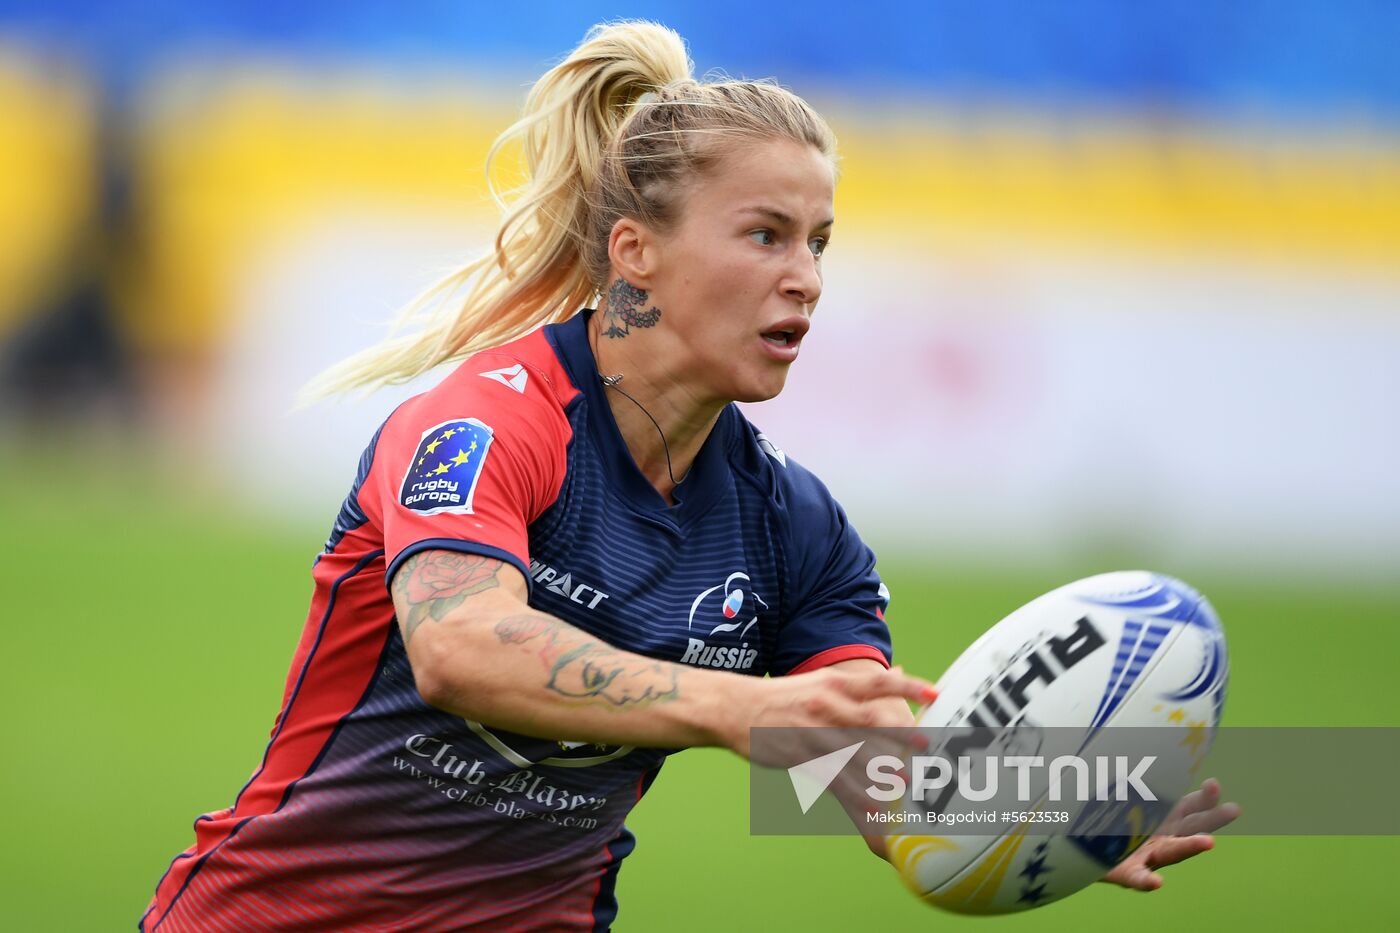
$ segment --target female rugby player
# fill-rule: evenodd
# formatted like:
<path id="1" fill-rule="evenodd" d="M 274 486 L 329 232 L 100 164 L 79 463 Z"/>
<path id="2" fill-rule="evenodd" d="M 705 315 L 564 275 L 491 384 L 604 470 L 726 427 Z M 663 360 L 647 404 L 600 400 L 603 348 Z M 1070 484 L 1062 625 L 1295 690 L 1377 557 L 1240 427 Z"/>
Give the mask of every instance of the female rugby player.
<path id="1" fill-rule="evenodd" d="M 315 593 L 265 758 L 232 807 L 198 818 L 196 843 L 173 861 L 140 925 L 145 931 L 283 929 L 607 929 L 615 916 L 614 880 L 634 841 L 623 822 L 672 749 L 715 744 L 748 756 L 751 727 L 911 725 L 908 701 L 930 700 L 932 686 L 889 667 L 890 645 L 874 558 L 823 485 L 752 427 L 733 404 L 777 395 L 813 322 L 833 220 L 835 141 L 825 122 L 798 97 L 769 83 L 695 81 L 680 37 L 652 23 L 600 27 L 531 90 L 523 118 L 502 137 L 522 139 L 530 178 L 503 219 L 491 254 L 440 284 L 436 296 L 466 285 L 466 298 L 420 317 L 417 328 L 334 368 L 319 385 L 329 392 L 411 379 L 446 361 L 461 361 L 440 385 L 395 409 L 370 443 L 314 573 Z M 1154 868 L 1208 847 L 1209 837 L 1154 841 L 1116 874 L 1128 886 L 1156 887 Z"/>

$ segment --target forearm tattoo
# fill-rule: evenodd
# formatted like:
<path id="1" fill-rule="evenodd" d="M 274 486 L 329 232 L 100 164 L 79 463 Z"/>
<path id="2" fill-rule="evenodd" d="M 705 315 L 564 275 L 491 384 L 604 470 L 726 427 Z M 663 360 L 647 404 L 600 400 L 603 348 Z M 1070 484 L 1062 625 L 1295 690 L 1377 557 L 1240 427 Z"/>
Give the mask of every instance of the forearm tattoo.
<path id="1" fill-rule="evenodd" d="M 648 292 L 633 286 L 619 277 L 610 288 L 601 308 L 606 326 L 601 335 L 610 338 L 625 338 L 630 332 L 630 328 L 649 328 L 655 326 L 661 315 L 661 310 L 654 306 L 641 310 L 648 305 Z"/>
<path id="2" fill-rule="evenodd" d="M 393 592 L 407 608 L 406 615 L 402 620 L 404 643 L 408 643 L 417 627 L 428 617 L 438 622 L 468 597 L 499 585 L 497 574 L 502 564 L 500 560 L 473 554 L 436 550 L 412 555 L 394 575 Z"/>
<path id="3" fill-rule="evenodd" d="M 506 617 L 496 624 L 495 632 L 502 643 L 526 646 L 538 657 L 548 673 L 547 688 L 563 696 L 580 699 L 600 699 L 615 707 L 635 706 L 676 699 L 679 694 L 675 665 L 629 656 L 547 615 L 529 614 Z"/>

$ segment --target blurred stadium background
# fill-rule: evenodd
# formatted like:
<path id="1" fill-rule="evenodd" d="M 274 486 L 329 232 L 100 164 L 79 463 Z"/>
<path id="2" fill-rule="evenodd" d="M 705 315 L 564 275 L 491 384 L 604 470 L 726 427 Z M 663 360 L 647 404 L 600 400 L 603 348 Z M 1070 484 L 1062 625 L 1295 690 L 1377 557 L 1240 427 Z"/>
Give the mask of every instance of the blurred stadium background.
<path id="1" fill-rule="evenodd" d="M 781 79 L 830 116 L 844 152 L 836 231 L 818 323 L 783 397 L 749 412 L 789 453 L 823 474 L 877 549 L 890 586 L 898 661 L 931 678 L 999 616 L 1054 585 L 1106 569 L 1143 565 L 1186 577 L 1214 598 L 1231 636 L 1234 669 L 1227 725 L 1400 725 L 1391 683 L 1400 639 L 1400 130 L 1400 6 L 1382 2 L 937 2 L 923 5 L 534 3 L 527 9 L 467 4 L 10 1 L 0 12 L 0 497 L 10 665 L 4 679 L 7 828 L 0 856 L 11 930 L 129 929 L 198 813 L 227 805 L 261 756 L 310 589 L 307 573 L 374 426 L 413 386 L 293 412 L 294 390 L 330 362 L 378 338 L 388 317 L 434 277 L 485 245 L 494 216 L 481 169 L 487 145 L 520 107 L 527 84 L 601 19 L 647 15 L 688 38 L 699 70 Z M 749 838 L 744 764 L 704 750 L 676 758 L 636 814 L 639 848 L 621 875 L 619 930 L 956 928 L 965 921 L 922 908 L 856 840 Z M 1220 852 L 1175 870 L 1152 898 L 1100 889 L 998 925 L 1010 928 L 1397 928 L 1395 839 L 1221 838 Z"/>

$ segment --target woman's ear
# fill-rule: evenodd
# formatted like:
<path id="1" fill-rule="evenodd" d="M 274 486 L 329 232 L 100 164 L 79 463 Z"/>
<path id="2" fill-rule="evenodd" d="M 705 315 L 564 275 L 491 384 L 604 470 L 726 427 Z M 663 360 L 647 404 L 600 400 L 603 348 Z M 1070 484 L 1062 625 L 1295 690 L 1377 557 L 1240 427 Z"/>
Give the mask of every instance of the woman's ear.
<path id="1" fill-rule="evenodd" d="M 613 272 L 635 287 L 645 289 L 650 288 L 650 281 L 656 270 L 659 244 L 653 232 L 641 222 L 629 217 L 621 217 L 614 224 L 609 236 L 608 253 Z"/>

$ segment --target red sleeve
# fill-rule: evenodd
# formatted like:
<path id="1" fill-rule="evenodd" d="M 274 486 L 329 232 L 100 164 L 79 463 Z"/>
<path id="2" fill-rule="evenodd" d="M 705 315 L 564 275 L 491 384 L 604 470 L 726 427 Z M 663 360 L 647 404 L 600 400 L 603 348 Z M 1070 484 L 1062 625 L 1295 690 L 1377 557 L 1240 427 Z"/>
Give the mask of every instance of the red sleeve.
<path id="1" fill-rule="evenodd" d="M 485 360 L 472 359 L 437 388 L 404 404 L 387 422 L 375 453 L 382 517 L 388 582 L 404 559 L 424 549 L 447 549 L 492 556 L 516 566 L 529 582 L 528 526 L 556 500 L 564 476 L 570 427 L 561 405 L 541 378 L 527 381 L 524 393 L 492 379 L 472 378 Z"/>
<path id="2" fill-rule="evenodd" d="M 879 649 L 866 644 L 850 644 L 827 649 L 808 658 L 787 672 L 788 676 L 804 673 L 854 659 L 867 658 L 877 661 L 887 669 L 891 666 L 889 661 Z"/>

